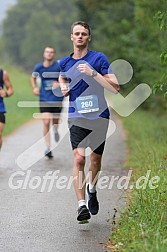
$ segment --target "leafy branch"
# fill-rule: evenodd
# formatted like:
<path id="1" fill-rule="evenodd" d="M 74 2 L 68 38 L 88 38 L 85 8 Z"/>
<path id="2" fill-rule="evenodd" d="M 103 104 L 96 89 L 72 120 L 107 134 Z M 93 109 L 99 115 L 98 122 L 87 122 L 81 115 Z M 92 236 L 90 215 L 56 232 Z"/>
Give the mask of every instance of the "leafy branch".
<path id="1" fill-rule="evenodd" d="M 153 92 L 156 93 L 159 91 L 164 94 L 164 96 L 167 100 L 167 70 L 165 70 L 161 76 L 159 81 L 156 82 L 153 86 Z M 159 26 L 160 30 L 166 31 L 167 27 L 167 11 L 161 12 L 162 11 L 158 11 L 155 15 L 154 18 L 157 22 Z M 165 50 L 161 53 L 160 58 L 160 60 L 161 64 L 167 66 L 167 50 Z"/>

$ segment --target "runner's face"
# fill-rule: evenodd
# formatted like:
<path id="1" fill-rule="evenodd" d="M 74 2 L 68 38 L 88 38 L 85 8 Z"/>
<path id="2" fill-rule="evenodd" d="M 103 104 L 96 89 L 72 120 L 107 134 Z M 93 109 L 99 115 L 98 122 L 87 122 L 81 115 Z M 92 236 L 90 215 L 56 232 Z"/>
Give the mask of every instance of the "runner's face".
<path id="1" fill-rule="evenodd" d="M 55 56 L 55 52 L 54 49 L 50 48 L 46 48 L 44 52 L 44 59 L 50 61 L 52 61 L 53 60 Z"/>
<path id="2" fill-rule="evenodd" d="M 76 25 L 75 27 L 74 25 L 73 32 L 71 35 L 71 39 L 73 42 L 74 46 L 79 47 L 83 47 L 83 48 L 87 46 L 88 45 L 88 41 L 90 41 L 90 37 L 89 32 L 87 29 L 80 25 Z"/>

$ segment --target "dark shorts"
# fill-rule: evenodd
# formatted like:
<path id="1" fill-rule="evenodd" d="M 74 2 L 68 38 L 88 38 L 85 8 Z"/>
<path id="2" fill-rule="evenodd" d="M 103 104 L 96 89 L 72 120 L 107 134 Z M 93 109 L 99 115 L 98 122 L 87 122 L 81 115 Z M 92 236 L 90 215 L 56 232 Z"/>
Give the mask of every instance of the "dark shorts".
<path id="1" fill-rule="evenodd" d="M 105 142 L 109 123 L 109 119 L 100 118 L 98 119 L 93 120 L 81 119 L 70 119 L 68 120 L 68 124 L 70 132 L 70 139 L 73 151 L 76 148 L 85 148 L 90 147 L 93 152 L 97 154 L 102 155 L 104 150 Z"/>
<path id="2" fill-rule="evenodd" d="M 55 114 L 53 113 L 61 113 L 62 107 L 62 102 L 49 103 L 45 102 L 40 102 L 40 112 L 43 113 L 47 112 Z"/>
<path id="3" fill-rule="evenodd" d="M 1 112 L 0 113 L 0 122 L 4 124 L 5 124 L 6 120 L 5 119 L 5 113 Z"/>

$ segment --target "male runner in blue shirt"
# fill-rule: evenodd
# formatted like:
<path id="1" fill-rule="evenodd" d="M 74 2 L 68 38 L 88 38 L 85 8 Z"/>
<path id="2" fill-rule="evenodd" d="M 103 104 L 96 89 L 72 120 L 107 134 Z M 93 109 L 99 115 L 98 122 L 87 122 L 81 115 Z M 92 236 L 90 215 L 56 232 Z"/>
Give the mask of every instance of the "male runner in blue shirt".
<path id="1" fill-rule="evenodd" d="M 53 123 L 54 127 L 55 141 L 58 142 L 59 138 L 58 128 L 59 118 L 62 108 L 62 102 L 64 97 L 62 95 L 59 85 L 58 80 L 60 69 L 59 64 L 55 59 L 55 52 L 54 48 L 50 47 L 46 47 L 44 51 L 43 58 L 44 56 L 44 61 L 35 65 L 32 76 L 31 81 L 32 86 L 34 95 L 39 96 L 40 104 L 40 112 L 42 113 L 43 127 L 46 146 L 45 154 L 48 158 L 52 158 L 53 156 L 51 150 L 51 141 L 49 132 L 51 124 Z M 41 81 L 40 85 L 40 89 L 37 81 L 39 77 Z"/>
<path id="2" fill-rule="evenodd" d="M 109 119 L 109 110 L 104 95 L 104 88 L 116 94 L 119 90 L 119 86 L 116 77 L 111 71 L 110 64 L 107 58 L 103 53 L 92 51 L 88 49 L 88 44 L 91 39 L 90 28 L 88 24 L 82 21 L 76 21 L 71 28 L 71 39 L 73 42 L 74 51 L 71 55 L 61 59 L 60 62 L 61 73 L 59 80 L 62 92 L 64 96 L 69 96 L 68 122 L 70 131 L 70 138 L 74 156 L 74 165 L 73 169 L 74 187 L 78 202 L 78 215 L 77 220 L 81 221 L 90 219 L 90 213 L 93 215 L 98 214 L 99 206 L 96 193 L 96 185 L 98 177 L 98 174 L 101 168 L 101 161 L 104 148 Z M 87 187 L 88 199 L 88 210 L 86 206 L 85 195 L 85 188 L 86 186 L 84 182 L 85 176 L 84 172 L 85 160 L 85 151 L 87 147 L 91 147 L 92 153 L 90 154 L 89 179 L 89 183 Z M 79 183 L 82 182 L 83 186 Z"/>

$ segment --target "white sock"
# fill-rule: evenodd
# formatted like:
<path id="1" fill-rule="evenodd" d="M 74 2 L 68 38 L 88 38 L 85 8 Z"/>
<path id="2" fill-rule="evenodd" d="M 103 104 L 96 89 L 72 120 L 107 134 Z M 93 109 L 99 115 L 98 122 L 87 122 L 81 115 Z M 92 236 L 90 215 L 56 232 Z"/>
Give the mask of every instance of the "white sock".
<path id="1" fill-rule="evenodd" d="M 79 200 L 78 203 L 79 208 L 80 207 L 86 205 L 86 201 L 84 200 Z"/>
<path id="2" fill-rule="evenodd" d="M 91 193 L 95 193 L 96 191 L 96 184 L 94 185 L 90 183 L 89 184 L 89 192 Z"/>

